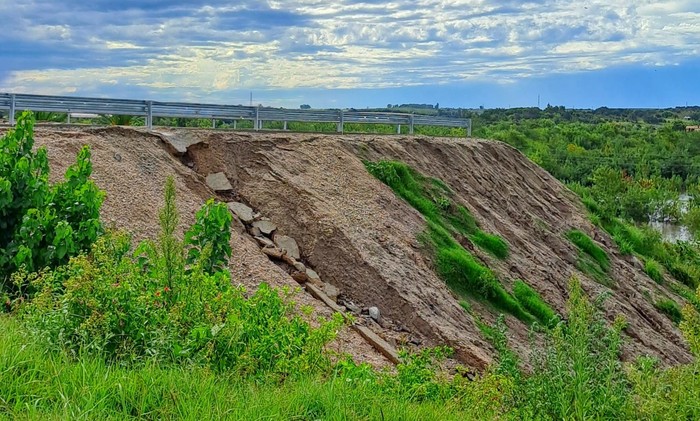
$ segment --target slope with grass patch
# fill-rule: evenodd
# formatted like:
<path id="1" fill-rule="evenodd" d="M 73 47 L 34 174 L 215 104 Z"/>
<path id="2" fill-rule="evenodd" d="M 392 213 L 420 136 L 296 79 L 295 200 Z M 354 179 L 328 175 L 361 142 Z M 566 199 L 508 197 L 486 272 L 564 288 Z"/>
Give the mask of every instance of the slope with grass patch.
<path id="1" fill-rule="evenodd" d="M 491 141 L 393 136 L 353 136 L 277 133 L 253 133 L 171 129 L 166 137 L 124 128 L 76 129 L 39 129 L 36 139 L 49 146 L 49 157 L 60 168 L 61 152 L 74 156 L 82 143 L 93 144 L 95 182 L 108 193 L 103 210 L 107 220 L 134 230 L 137 236 L 155 232 L 156 211 L 161 205 L 164 175 L 175 173 L 184 222 L 191 223 L 196 208 L 212 194 L 202 181 L 208 174 L 223 172 L 232 184 L 235 198 L 262 212 L 299 243 L 302 261 L 313 267 L 323 280 L 340 289 L 339 301 L 357 311 L 356 317 L 367 318 L 373 330 L 395 345 L 418 346 L 446 344 L 455 347 L 458 360 L 480 369 L 490 363 L 495 352 L 479 329 L 505 312 L 512 346 L 520 355 L 528 355 L 530 321 L 548 319 L 551 312 L 565 315 L 566 287 L 571 276 L 578 276 L 587 295 L 611 294 L 604 307 L 610 321 L 619 313 L 627 319 L 625 357 L 649 353 L 668 364 L 690 361 L 690 354 L 674 322 L 654 305 L 674 292 L 648 277 L 637 257 L 620 254 L 611 238 L 589 221 L 578 198 L 552 177 L 506 144 Z M 269 261 L 251 241 L 233 233 L 231 270 L 234 281 L 253 286 L 263 281 L 273 285 L 296 285 L 289 275 Z M 566 237 L 574 229 L 584 234 L 609 257 L 609 268 L 603 271 L 613 282 L 605 286 L 577 268 L 582 251 Z M 403 192 L 380 181 L 367 170 L 364 162 L 399 162 L 423 185 L 420 197 L 409 182 Z M 336 348 L 364 359 L 380 358 L 356 336 L 346 336 Z M 170 135 L 190 138 L 183 155 L 173 159 L 161 145 Z M 374 323 L 362 309 L 376 306 L 380 314 Z M 520 310 L 531 317 L 517 317 Z M 517 285 L 521 279 L 529 289 Z"/>

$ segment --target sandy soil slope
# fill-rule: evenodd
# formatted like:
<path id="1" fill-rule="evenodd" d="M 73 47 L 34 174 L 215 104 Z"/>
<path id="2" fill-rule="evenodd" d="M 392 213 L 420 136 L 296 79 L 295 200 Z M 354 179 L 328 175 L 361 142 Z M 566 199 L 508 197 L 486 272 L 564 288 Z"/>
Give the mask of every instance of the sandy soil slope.
<path id="1" fill-rule="evenodd" d="M 587 221 L 583 207 L 573 193 L 510 146 L 497 142 L 469 139 L 441 139 L 420 137 L 259 133 L 163 129 L 159 136 L 132 129 L 38 128 L 37 143 L 47 145 L 55 177 L 71 162 L 82 144 L 92 145 L 95 182 L 109 194 L 104 206 L 105 219 L 134 232 L 138 238 L 155 235 L 164 179 L 169 174 L 176 175 L 182 220 L 187 223 L 204 200 L 213 195 L 203 181 L 207 174 L 223 171 L 234 186 L 233 196 L 276 222 L 281 232 L 298 240 L 302 260 L 341 291 L 341 298 L 363 307 L 378 306 L 384 320 L 381 326 L 372 322 L 369 326 L 392 343 L 419 345 L 449 344 L 457 349 L 457 359 L 475 368 L 483 368 L 493 359 L 493 351 L 470 316 L 460 307 L 456 298 L 432 270 L 430 261 L 415 238 L 426 228 L 422 216 L 365 171 L 362 160 L 392 159 L 406 162 L 424 174 L 441 179 L 455 191 L 457 201 L 468 207 L 485 230 L 501 236 L 510 244 L 510 256 L 503 262 L 476 250 L 475 255 L 495 271 L 508 290 L 515 279 L 523 279 L 534 288 L 558 311 L 563 313 L 568 279 L 576 274 L 592 297 L 605 290 L 611 294 L 605 305 L 609 318 L 622 313 L 628 322 L 625 358 L 648 353 L 671 365 L 691 360 L 678 329 L 644 297 L 675 296 L 646 276 L 635 258 L 621 256 L 610 238 Z M 274 285 L 297 285 L 287 272 L 267 259 L 250 238 L 233 233 L 234 258 L 231 264 L 234 281 L 253 287 L 263 280 Z M 581 229 L 601 244 L 611 257 L 614 289 L 602 286 L 576 270 L 577 249 L 563 236 L 571 228 Z M 346 332 L 334 347 L 379 365 L 385 360 L 353 332 Z M 524 357 L 528 353 L 528 327 L 512 317 L 507 318 L 512 346 Z M 183 157 L 173 157 L 163 139 L 186 139 L 190 145 Z M 496 318 L 494 310 L 475 302 L 472 307 L 488 322 Z M 299 300 L 315 306 L 322 315 L 330 311 L 303 293 Z"/>

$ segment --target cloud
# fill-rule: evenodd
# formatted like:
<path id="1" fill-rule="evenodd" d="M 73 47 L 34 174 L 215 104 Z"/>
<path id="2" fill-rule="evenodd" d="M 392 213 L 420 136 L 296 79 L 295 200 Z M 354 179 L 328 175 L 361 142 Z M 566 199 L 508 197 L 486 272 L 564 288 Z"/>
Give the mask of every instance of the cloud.
<path id="1" fill-rule="evenodd" d="M 669 0 L 662 3 L 636 0 L 569 2 L 561 0 L 377 0 L 328 2 L 321 0 L 297 2 L 287 0 L 253 1 L 194 0 L 190 1 L 142 0 L 80 2 L 76 0 L 29 0 L 0 3 L 5 39 L 0 49 L 0 91 L 104 94 L 119 86 L 131 86 L 132 92 L 160 97 L 186 91 L 187 96 L 201 98 L 226 97 L 226 92 L 249 89 L 285 89 L 384 88 L 406 86 L 439 85 L 478 81 L 510 82 L 547 74 L 563 74 L 601 69 L 620 64 L 647 66 L 681 63 L 700 53 L 700 5 L 694 0 Z"/>

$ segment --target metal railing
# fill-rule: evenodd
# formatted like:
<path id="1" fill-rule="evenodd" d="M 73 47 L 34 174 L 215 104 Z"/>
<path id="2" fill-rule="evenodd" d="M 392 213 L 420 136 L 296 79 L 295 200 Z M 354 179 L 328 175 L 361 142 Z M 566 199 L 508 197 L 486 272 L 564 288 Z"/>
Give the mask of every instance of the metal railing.
<path id="1" fill-rule="evenodd" d="M 152 130 L 154 117 L 197 118 L 211 119 L 214 126 L 217 120 L 233 120 L 234 124 L 238 120 L 251 120 L 254 130 L 262 130 L 264 121 L 272 121 L 283 122 L 286 131 L 288 122 L 336 123 L 339 134 L 343 132 L 345 123 L 383 124 L 396 125 L 399 134 L 403 125 L 407 126 L 409 134 L 413 134 L 415 125 L 466 128 L 467 136 L 471 136 L 471 119 L 462 119 L 412 114 L 347 110 L 299 110 L 279 108 L 187 103 L 116 99 L 35 95 L 0 93 L 0 110 L 8 110 L 10 125 L 14 125 L 16 110 L 29 110 L 37 112 L 58 112 L 67 113 L 69 117 L 73 113 L 141 116 L 145 118 L 145 125 Z"/>

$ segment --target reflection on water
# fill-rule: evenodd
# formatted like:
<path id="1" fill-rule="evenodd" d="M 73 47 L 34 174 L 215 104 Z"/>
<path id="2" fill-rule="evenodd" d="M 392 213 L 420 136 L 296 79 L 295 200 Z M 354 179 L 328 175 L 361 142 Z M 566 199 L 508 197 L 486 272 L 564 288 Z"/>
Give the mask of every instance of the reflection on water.
<path id="1" fill-rule="evenodd" d="M 659 220 L 652 215 L 649 226 L 660 232 L 664 240 L 669 242 L 690 241 L 694 239 L 687 226 L 677 224 L 666 221 Z M 681 194 L 678 200 L 681 214 L 685 214 L 688 210 L 689 201 L 690 201 L 692 197 L 686 194 Z"/>
<path id="2" fill-rule="evenodd" d="M 662 234 L 662 238 L 666 241 L 672 242 L 687 241 L 691 241 L 693 238 L 687 226 L 679 225 L 667 222 L 657 221 L 649 222 L 649 226 L 660 232 Z"/>

